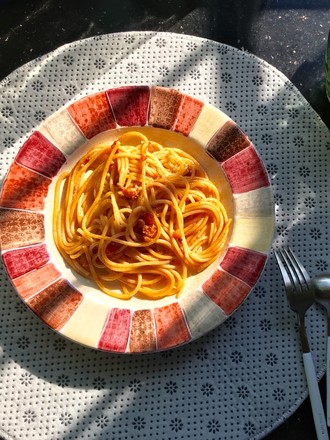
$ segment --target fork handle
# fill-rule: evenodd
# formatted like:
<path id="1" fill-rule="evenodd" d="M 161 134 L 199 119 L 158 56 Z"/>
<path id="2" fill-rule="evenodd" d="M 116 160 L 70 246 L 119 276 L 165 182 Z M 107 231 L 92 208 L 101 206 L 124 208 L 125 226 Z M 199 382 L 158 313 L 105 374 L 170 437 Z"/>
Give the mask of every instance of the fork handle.
<path id="1" fill-rule="evenodd" d="M 318 440 L 329 440 L 327 426 L 324 411 L 320 394 L 319 389 L 317 378 L 313 361 L 311 353 L 307 352 L 308 353 L 303 353 L 303 359 L 306 376 L 308 387 L 312 410 L 316 432 Z"/>

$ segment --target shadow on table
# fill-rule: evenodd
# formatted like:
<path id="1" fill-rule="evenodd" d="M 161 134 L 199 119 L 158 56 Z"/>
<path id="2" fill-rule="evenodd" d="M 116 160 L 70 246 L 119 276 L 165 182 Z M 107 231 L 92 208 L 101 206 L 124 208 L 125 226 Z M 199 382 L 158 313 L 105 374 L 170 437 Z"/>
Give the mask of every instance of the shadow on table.
<path id="1" fill-rule="evenodd" d="M 110 2 L 106 0 L 102 0 L 92 3 L 87 0 L 73 0 L 69 3 L 65 0 L 52 1 L 36 0 L 27 2 L 20 0 L 12 0 L 0 5 L 0 37 L 2 37 L 2 54 L 0 62 L 0 70 L 2 75 L 6 75 L 19 66 L 60 46 L 67 43 L 96 35 L 126 31 L 164 31 L 189 34 L 215 40 L 237 47 L 244 45 L 249 50 L 249 32 L 258 13 L 265 6 L 262 0 L 236 0 L 221 2 L 214 0 L 169 0 L 165 2 L 156 2 L 152 0 L 142 0 L 137 3 L 133 0 L 114 0 Z M 13 38 L 15 42 L 15 52 L 12 46 Z M 42 38 L 38 38 L 38 34 L 42 34 Z"/>
<path id="2" fill-rule="evenodd" d="M 323 72 L 325 67 L 325 55 L 326 45 L 320 51 L 312 60 L 306 60 L 301 64 L 293 75 L 291 79 L 294 84 L 304 84 L 304 95 L 313 108 L 315 109 L 327 126 L 330 128 L 330 103 L 327 97 L 325 89 L 325 78 L 324 76 L 320 79 L 320 72 Z"/>

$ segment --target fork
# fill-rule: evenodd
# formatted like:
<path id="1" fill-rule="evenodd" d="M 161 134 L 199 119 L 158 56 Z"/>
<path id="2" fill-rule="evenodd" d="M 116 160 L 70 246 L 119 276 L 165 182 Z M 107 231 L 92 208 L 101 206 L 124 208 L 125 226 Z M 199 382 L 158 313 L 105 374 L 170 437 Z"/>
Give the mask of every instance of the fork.
<path id="1" fill-rule="evenodd" d="M 311 307 L 315 300 L 315 292 L 308 273 L 290 248 L 289 247 L 281 250 L 275 250 L 275 255 L 284 283 L 289 304 L 291 308 L 298 315 L 299 332 L 303 354 L 303 360 L 308 387 L 312 410 L 315 427 L 318 440 L 325 440 L 329 439 L 326 421 L 315 370 L 306 332 L 305 323 L 305 315 L 307 310 Z"/>

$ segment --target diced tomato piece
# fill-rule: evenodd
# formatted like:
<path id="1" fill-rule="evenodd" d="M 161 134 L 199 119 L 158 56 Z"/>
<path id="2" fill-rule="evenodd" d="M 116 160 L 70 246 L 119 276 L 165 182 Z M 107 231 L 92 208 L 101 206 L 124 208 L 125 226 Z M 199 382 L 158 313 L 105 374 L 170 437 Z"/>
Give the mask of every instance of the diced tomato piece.
<path id="1" fill-rule="evenodd" d="M 115 242 L 110 242 L 107 246 L 105 252 L 107 257 L 110 258 L 119 248 L 119 244 Z"/>
<path id="2" fill-rule="evenodd" d="M 151 226 L 151 225 L 155 224 L 154 216 L 153 213 L 149 212 L 146 212 L 139 217 L 142 218 L 147 226 Z"/>

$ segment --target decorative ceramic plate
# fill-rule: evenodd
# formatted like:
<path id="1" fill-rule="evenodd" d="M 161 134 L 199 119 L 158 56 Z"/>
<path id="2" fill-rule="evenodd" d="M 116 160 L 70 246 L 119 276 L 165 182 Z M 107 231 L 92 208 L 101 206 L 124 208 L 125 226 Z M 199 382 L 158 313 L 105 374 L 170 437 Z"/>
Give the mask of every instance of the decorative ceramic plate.
<path id="1" fill-rule="evenodd" d="M 3 261 L 9 276 L 21 299 L 46 324 L 63 335 L 81 344 L 107 351 L 125 353 L 139 353 L 166 350 L 186 343 L 203 335 L 226 320 L 246 298 L 261 274 L 272 242 L 274 227 L 274 209 L 270 183 L 263 163 L 247 135 L 223 112 L 210 105 L 176 90 L 157 86 L 128 86 L 108 90 L 87 96 L 61 109 L 41 123 L 21 147 L 5 179 L 0 200 L 0 239 Z M 216 262 L 199 274 L 188 278 L 181 296 L 152 300 L 133 298 L 127 301 L 111 297 L 103 293 L 90 281 L 76 274 L 65 264 L 55 246 L 52 235 L 52 211 L 55 180 L 63 169 L 72 167 L 78 158 L 94 145 L 113 140 L 132 127 L 167 146 L 180 145 L 200 162 L 214 183 L 221 188 L 222 201 L 233 222 L 226 246 Z"/>

